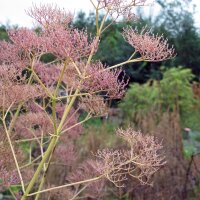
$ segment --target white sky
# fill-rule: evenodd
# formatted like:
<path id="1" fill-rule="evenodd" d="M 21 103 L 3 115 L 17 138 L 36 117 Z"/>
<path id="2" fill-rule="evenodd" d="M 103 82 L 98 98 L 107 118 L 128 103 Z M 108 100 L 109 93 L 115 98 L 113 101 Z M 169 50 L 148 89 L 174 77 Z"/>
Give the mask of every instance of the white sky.
<path id="1" fill-rule="evenodd" d="M 65 8 L 67 10 L 71 11 L 72 13 L 76 13 L 81 10 L 88 12 L 93 10 L 93 8 L 90 2 L 90 0 L 0 0 L 0 24 L 5 24 L 9 23 L 11 25 L 15 25 L 32 27 L 33 23 L 32 19 L 28 16 L 26 15 L 25 10 L 26 10 L 32 6 L 32 3 L 38 5 L 41 3 L 43 4 L 48 3 L 52 3 L 57 5 L 61 8 Z M 197 6 L 197 10 L 198 12 L 195 17 L 198 24 L 199 24 L 200 10 L 200 0 L 193 0 L 193 1 Z M 156 13 L 158 9 L 156 6 L 152 6 Z"/>

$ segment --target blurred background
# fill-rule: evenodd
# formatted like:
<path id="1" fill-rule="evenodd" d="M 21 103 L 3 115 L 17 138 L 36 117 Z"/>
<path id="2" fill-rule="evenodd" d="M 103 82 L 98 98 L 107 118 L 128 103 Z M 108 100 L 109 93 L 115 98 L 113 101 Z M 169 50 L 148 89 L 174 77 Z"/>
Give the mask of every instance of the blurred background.
<path id="1" fill-rule="evenodd" d="M 117 127 L 127 127 L 131 126 L 144 133 L 154 135 L 163 141 L 164 148 L 167 164 L 153 178 L 154 182 L 153 187 L 140 185 L 136 182 L 132 182 L 125 188 L 117 189 L 110 185 L 106 190 L 103 199 L 148 200 L 180 200 L 184 199 L 193 200 L 200 200 L 200 91 L 200 4 L 199 0 L 194 1 L 172 0 L 168 1 L 164 0 L 157 0 L 153 7 L 137 8 L 135 12 L 140 19 L 134 22 L 119 21 L 104 32 L 99 49 L 94 59 L 100 60 L 107 65 L 113 65 L 128 59 L 134 50 L 125 42 L 121 34 L 124 26 L 129 26 L 141 28 L 146 25 L 156 34 L 163 34 L 165 38 L 168 38 L 169 44 L 174 46 L 177 56 L 169 61 L 155 63 L 147 62 L 129 64 L 123 67 L 126 73 L 126 77 L 130 79 L 126 95 L 121 101 L 114 101 L 110 102 L 111 107 L 108 118 L 96 118 L 91 120 L 84 125 L 84 133 L 78 142 L 80 153 L 83 158 L 103 147 L 113 147 L 123 145 L 114 137 L 114 132 Z M 33 26 L 23 10 L 28 8 L 32 5 L 31 1 L 27 1 L 23 3 L 19 1 L 14 2 L 8 1 L 1 2 L 0 27 L 0 40 L 8 40 L 7 29 L 25 26 L 37 29 L 37 24 Z M 71 11 L 75 16 L 72 26 L 81 29 L 87 29 L 93 36 L 95 33 L 95 14 L 91 12 L 92 8 L 89 1 L 76 1 L 56 1 L 59 6 Z M 41 3 L 47 3 L 56 2 L 46 0 Z M 40 1 L 34 1 L 37 5 Z"/>

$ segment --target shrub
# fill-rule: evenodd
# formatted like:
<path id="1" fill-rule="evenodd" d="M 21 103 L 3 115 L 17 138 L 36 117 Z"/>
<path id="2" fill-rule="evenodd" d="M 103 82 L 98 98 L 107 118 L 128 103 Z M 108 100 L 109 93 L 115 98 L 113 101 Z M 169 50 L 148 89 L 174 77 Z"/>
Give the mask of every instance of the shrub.
<path id="1" fill-rule="evenodd" d="M 158 112 L 158 115 L 165 112 L 179 112 L 181 119 L 181 124 L 182 128 L 189 127 L 194 130 L 199 130 L 200 128 L 198 124 L 200 113 L 199 104 L 199 100 L 195 95 L 193 91 L 193 86 L 192 81 L 194 77 L 190 69 L 186 69 L 180 67 L 176 68 L 172 68 L 164 72 L 162 80 L 158 81 L 150 81 L 144 84 L 140 85 L 136 83 L 132 84 L 128 90 L 123 100 L 120 105 L 128 121 L 137 122 L 138 116 L 145 115 L 151 111 Z"/>

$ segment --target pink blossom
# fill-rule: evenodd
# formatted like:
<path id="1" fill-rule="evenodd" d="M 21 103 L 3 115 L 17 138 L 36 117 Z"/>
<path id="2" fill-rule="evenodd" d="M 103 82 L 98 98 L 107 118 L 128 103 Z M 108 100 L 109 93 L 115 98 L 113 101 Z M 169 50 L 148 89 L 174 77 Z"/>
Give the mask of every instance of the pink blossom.
<path id="1" fill-rule="evenodd" d="M 0 180 L 0 191 L 5 189 L 7 187 L 11 186 L 11 185 L 20 183 L 20 178 L 19 178 L 17 170 L 16 171 L 15 166 L 13 156 L 9 148 L 8 147 L 9 145 L 6 139 L 5 134 L 5 133 L 2 126 L 0 124 Z M 21 163 L 23 159 L 23 155 L 19 148 L 15 146 L 15 150 L 18 161 L 19 162 Z"/>
<path id="2" fill-rule="evenodd" d="M 132 28 L 128 28 L 124 29 L 123 35 L 125 39 L 129 44 L 135 48 L 135 50 L 141 54 L 143 60 L 150 61 L 161 61 L 169 59 L 175 56 L 174 50 L 173 46 L 172 48 L 169 47 L 168 42 L 162 35 L 160 36 L 152 34 L 151 33 L 150 31 L 146 30 L 146 28 L 145 26 L 139 34 L 138 30 Z"/>
<path id="3" fill-rule="evenodd" d="M 68 142 L 58 144 L 58 145 L 55 150 L 54 155 L 56 159 L 58 162 L 59 164 L 59 161 L 63 164 L 69 167 L 70 167 L 71 165 L 72 167 L 75 162 L 77 158 L 77 155 L 76 154 L 74 145 L 68 141 Z"/>
<path id="4" fill-rule="evenodd" d="M 129 144 L 129 148 L 125 149 L 112 150 L 106 149 L 97 152 L 96 156 L 100 159 L 99 162 L 103 161 L 102 162 L 102 168 L 99 168 L 102 174 L 104 174 L 106 178 L 112 182 L 118 187 L 123 187 L 125 182 L 131 177 L 140 181 L 141 184 L 150 184 L 150 179 L 155 172 L 162 166 L 165 164 L 164 157 L 161 156 L 159 152 L 162 148 L 162 146 L 153 136 L 143 135 L 142 133 L 134 131 L 131 127 L 126 130 L 120 129 L 117 130 L 117 135 L 123 139 Z"/>
<path id="5" fill-rule="evenodd" d="M 31 113 L 33 112 L 29 112 L 25 114 L 21 114 L 17 119 L 16 125 L 15 127 L 15 131 L 17 135 L 23 138 L 34 138 L 35 136 L 40 137 L 44 135 L 48 135 L 53 132 L 53 126 L 50 120 L 47 115 L 48 115 L 47 113 L 43 112 Z"/>
<path id="6" fill-rule="evenodd" d="M 13 106 L 11 107 L 15 107 L 18 104 L 22 102 L 28 102 L 28 101 L 44 95 L 44 93 L 40 86 L 38 85 L 14 85 L 6 87 L 5 86 L 0 89 L 0 107 L 8 108 L 12 104 Z"/>
<path id="7" fill-rule="evenodd" d="M 98 95 L 91 95 L 83 97 L 82 97 L 79 105 L 81 109 L 89 113 L 91 113 L 91 115 L 98 116 L 103 116 L 108 115 L 108 107 L 103 97 L 102 97 Z"/>
<path id="8" fill-rule="evenodd" d="M 119 69 L 113 70 L 106 70 L 106 66 L 105 66 L 100 62 L 97 62 L 93 63 L 88 67 L 87 72 L 88 77 L 85 81 L 82 87 L 90 93 L 98 91 L 103 92 L 104 92 L 104 96 L 111 99 L 116 99 L 120 98 L 124 95 L 126 86 L 128 81 L 125 81 L 123 77 L 121 78 L 123 79 L 119 80 L 119 77 L 122 72 L 123 71 Z"/>
<path id="9" fill-rule="evenodd" d="M 61 26 L 66 27 L 72 21 L 73 17 L 71 13 L 68 13 L 63 9 L 58 8 L 56 5 L 54 6 L 50 4 L 42 5 L 41 3 L 40 6 L 33 5 L 32 8 L 27 11 L 27 14 L 31 17 L 35 19 L 42 27 L 43 28 L 54 28 L 58 26 Z"/>
<path id="10" fill-rule="evenodd" d="M 46 43 L 45 39 L 47 38 L 38 35 L 32 30 L 30 30 L 26 28 L 20 28 L 18 29 L 11 30 L 7 33 L 9 33 L 9 36 L 12 41 L 18 48 L 19 50 L 20 48 L 23 50 L 29 55 L 26 56 L 35 55 L 33 56 L 38 56 L 43 54 L 47 52 Z"/>
<path id="11" fill-rule="evenodd" d="M 4 64 L 9 65 L 13 65 L 18 68 L 24 68 L 28 64 L 28 60 L 27 58 L 18 46 L 5 41 L 0 41 L 0 64 L 2 65 Z"/>
<path id="12" fill-rule="evenodd" d="M 44 85 L 49 87 L 55 84 L 59 79 L 60 74 L 61 70 L 61 66 L 59 65 L 49 65 L 41 62 L 37 62 L 34 66 L 34 69 L 37 74 L 42 82 L 44 83 Z"/>
<path id="13" fill-rule="evenodd" d="M 120 16 L 122 16 L 126 19 L 128 20 L 132 20 L 137 19 L 137 18 L 133 12 L 133 8 L 137 6 L 142 6 L 146 5 L 147 0 L 97 0 L 100 5 L 100 7 L 102 7 L 109 11 L 110 15 L 115 19 L 116 19 Z"/>
<path id="14" fill-rule="evenodd" d="M 27 102 L 36 98 L 39 97 L 45 96 L 44 92 L 40 85 L 36 84 L 34 84 L 30 85 L 26 84 L 26 78 L 22 76 L 22 72 L 11 66 L 0 66 L 0 107 L 7 108 L 12 105 L 12 108 L 16 108 L 14 107 L 19 103 L 23 102 Z"/>
<path id="15" fill-rule="evenodd" d="M 59 58 L 64 59 L 76 61 L 88 57 L 90 53 L 94 48 L 94 52 L 96 52 L 98 46 L 98 42 L 90 37 L 89 37 L 87 32 L 85 31 L 80 31 L 77 29 L 69 29 L 71 28 L 66 29 L 63 27 L 58 27 L 55 29 L 50 29 L 45 31 L 44 34 L 46 37 L 50 38 L 50 42 L 47 45 L 48 52 L 52 53 L 53 54 Z"/>

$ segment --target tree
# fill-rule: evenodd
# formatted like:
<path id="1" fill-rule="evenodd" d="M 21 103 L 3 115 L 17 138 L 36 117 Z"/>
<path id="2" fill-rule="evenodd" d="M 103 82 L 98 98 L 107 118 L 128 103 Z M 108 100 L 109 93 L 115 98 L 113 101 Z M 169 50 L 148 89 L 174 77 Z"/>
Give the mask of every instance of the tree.
<path id="1" fill-rule="evenodd" d="M 161 117 L 163 113 L 170 112 L 177 112 L 180 116 L 181 121 L 180 122 L 182 128 L 189 127 L 195 130 L 200 130 L 200 127 L 198 123 L 200 114 L 199 103 L 193 92 L 193 87 L 191 82 L 194 77 L 190 69 L 185 69 L 181 67 L 177 68 L 174 67 L 166 70 L 163 72 L 162 79 L 158 81 L 150 81 L 144 84 L 140 85 L 136 83 L 131 84 L 127 92 L 125 97 L 120 104 L 125 116 L 129 121 L 137 121 L 137 116 L 140 115 L 145 116 L 152 111 L 159 111 Z"/>
<path id="2" fill-rule="evenodd" d="M 172 63 L 168 65 L 172 65 L 178 66 L 180 65 L 192 69 L 193 73 L 198 77 L 200 74 L 200 60 L 199 56 L 200 52 L 200 36 L 198 32 L 194 22 L 193 13 L 188 10 L 188 2 L 184 2 L 180 0 L 174 0 L 169 3 L 164 3 L 166 2 L 162 0 L 157 1 L 162 6 L 161 14 L 156 17 L 152 24 L 157 32 L 161 32 L 165 34 L 168 38 L 170 42 L 174 44 L 177 53 L 176 57 Z"/>
<path id="3" fill-rule="evenodd" d="M 0 27 L 0 40 L 8 40 L 8 35 L 6 30 L 6 26 L 2 25 Z"/>

